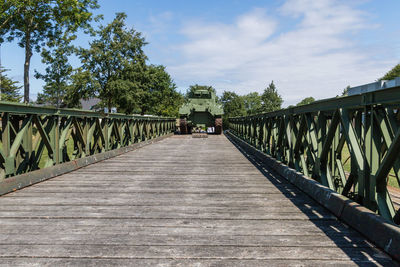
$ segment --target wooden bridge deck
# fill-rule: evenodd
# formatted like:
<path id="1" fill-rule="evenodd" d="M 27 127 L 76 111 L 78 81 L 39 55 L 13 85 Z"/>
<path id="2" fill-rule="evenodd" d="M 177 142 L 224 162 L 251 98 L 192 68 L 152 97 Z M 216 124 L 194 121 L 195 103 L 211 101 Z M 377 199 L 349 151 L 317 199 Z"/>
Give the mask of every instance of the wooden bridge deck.
<path id="1" fill-rule="evenodd" d="M 299 264 L 324 265 L 389 265 L 394 264 L 387 255 L 375 248 L 359 234 L 339 221 L 327 211 L 286 181 L 269 170 L 259 169 L 251 162 L 224 136 L 211 136 L 206 139 L 187 136 L 175 136 L 132 152 L 78 170 L 4 196 L 0 197 L 0 265 L 14 266 L 23 265 L 86 265 L 101 266 L 108 265 L 153 266 L 159 264 L 165 266 L 215 265 L 220 266 L 255 266 Z"/>

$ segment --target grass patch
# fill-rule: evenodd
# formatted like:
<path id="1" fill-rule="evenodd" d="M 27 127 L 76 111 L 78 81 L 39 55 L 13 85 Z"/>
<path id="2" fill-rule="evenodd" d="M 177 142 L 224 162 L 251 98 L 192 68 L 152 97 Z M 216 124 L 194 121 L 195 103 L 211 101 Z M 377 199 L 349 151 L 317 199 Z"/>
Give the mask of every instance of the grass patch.
<path id="1" fill-rule="evenodd" d="M 351 159 L 348 159 L 350 155 L 349 149 L 348 148 L 347 143 L 343 146 L 342 153 L 342 162 L 344 170 L 349 173 L 351 170 Z M 397 188 L 400 188 L 399 184 L 396 177 L 393 169 L 392 168 L 389 174 L 388 183 L 389 186 Z"/>
<path id="2" fill-rule="evenodd" d="M 48 149 L 47 151 L 46 145 L 43 150 L 43 152 L 39 162 L 39 168 L 42 169 L 45 167 L 46 163 L 47 162 L 49 158 L 48 153 Z M 69 157 L 71 159 L 74 148 L 74 143 L 72 138 L 71 138 L 67 140 L 67 151 Z"/>

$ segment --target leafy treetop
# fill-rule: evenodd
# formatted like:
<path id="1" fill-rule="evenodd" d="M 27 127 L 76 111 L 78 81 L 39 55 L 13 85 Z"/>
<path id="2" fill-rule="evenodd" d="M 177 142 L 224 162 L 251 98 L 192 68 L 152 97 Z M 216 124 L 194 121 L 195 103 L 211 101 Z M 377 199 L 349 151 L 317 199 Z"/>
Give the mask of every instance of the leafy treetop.
<path id="1" fill-rule="evenodd" d="M 74 105 L 67 100 L 68 96 L 68 92 L 70 89 L 72 80 L 71 76 L 74 70 L 70 64 L 68 58 L 74 51 L 74 47 L 70 42 L 76 38 L 75 34 L 71 36 L 68 32 L 64 32 L 64 34 L 53 40 L 52 45 L 53 49 L 43 49 L 41 54 L 42 56 L 42 63 L 46 64 L 47 66 L 44 74 L 35 71 L 35 76 L 37 79 L 41 79 L 45 81 L 43 92 L 38 94 L 37 103 L 44 104 L 50 104 L 59 107 L 74 107 Z"/>
<path id="2" fill-rule="evenodd" d="M 398 64 L 395 66 L 381 78 L 379 79 L 382 80 L 390 80 L 394 79 L 398 77 L 400 77 L 400 64 Z"/>
<path id="3" fill-rule="evenodd" d="M 247 115 L 252 115 L 263 112 L 262 111 L 262 99 L 258 92 L 253 92 L 243 96 L 244 103 Z"/>
<path id="4" fill-rule="evenodd" d="M 20 93 L 21 86 L 16 85 L 19 82 L 14 81 L 8 77 L 5 73 L 7 70 L 1 67 L 0 68 L 0 99 L 1 101 L 20 102 L 20 101 L 22 97 Z"/>
<path id="5" fill-rule="evenodd" d="M 105 26 L 101 26 L 96 32 L 98 38 L 90 43 L 90 48 L 86 49 L 81 48 L 79 54 L 83 64 L 82 69 L 90 73 L 93 77 L 87 85 L 86 90 L 90 90 L 90 94 L 100 98 L 102 105 L 110 110 L 113 107 L 117 107 L 121 96 L 125 97 L 132 88 L 139 88 L 143 82 L 144 76 L 146 56 L 143 51 L 143 46 L 147 44 L 141 34 L 133 29 L 128 29 L 125 24 L 126 13 L 117 13 L 115 19 L 109 24 Z M 136 103 L 135 98 L 138 95 L 130 94 L 129 98 L 125 98 L 125 105 L 129 105 L 133 107 Z M 123 107 L 127 110 L 127 106 Z"/>
<path id="6" fill-rule="evenodd" d="M 305 98 L 298 103 L 297 102 L 296 106 L 300 106 L 310 104 L 316 101 L 315 100 L 313 97 L 307 97 Z"/>
<path id="7" fill-rule="evenodd" d="M 92 14 L 89 10 L 98 7 L 97 0 L 8 0 L 1 3 L 0 8 L 0 44 L 6 40 L 10 42 L 18 38 L 18 45 L 25 49 L 24 76 L 24 102 L 29 103 L 29 76 L 30 62 L 34 51 L 39 52 L 41 48 L 47 45 L 51 45 L 51 41 L 60 34 L 60 29 L 67 28 L 69 32 L 74 32 L 79 28 L 90 29 L 89 23 L 92 19 Z"/>
<path id="8" fill-rule="evenodd" d="M 283 102 L 282 97 L 279 95 L 275 85 L 273 81 L 272 81 L 267 88 L 266 88 L 261 96 L 262 100 L 262 112 L 269 112 L 281 109 L 281 106 Z"/>

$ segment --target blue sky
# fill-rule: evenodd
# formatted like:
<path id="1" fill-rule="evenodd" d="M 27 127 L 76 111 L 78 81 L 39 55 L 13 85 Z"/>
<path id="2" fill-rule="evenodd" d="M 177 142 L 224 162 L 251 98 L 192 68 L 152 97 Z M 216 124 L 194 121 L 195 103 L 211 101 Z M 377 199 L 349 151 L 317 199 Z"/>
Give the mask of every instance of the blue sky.
<path id="1" fill-rule="evenodd" d="M 371 1 L 361 0 L 346 1 L 336 0 L 280 0 L 276 1 L 240 0 L 189 1 L 173 0 L 168 1 L 142 0 L 101 0 L 97 14 L 104 14 L 103 24 L 111 22 L 116 12 L 124 12 L 128 14 L 127 25 L 143 33 L 149 43 L 145 49 L 151 64 L 164 64 L 180 90 L 184 92 L 189 85 L 197 83 L 215 86 L 219 95 L 225 90 L 231 90 L 243 94 L 254 91 L 261 92 L 273 79 L 284 100 L 284 106 L 297 103 L 304 97 L 313 96 L 318 99 L 337 96 L 347 85 L 355 86 L 375 81 L 396 64 L 400 62 L 400 0 Z M 9 75 L 22 83 L 24 52 L 14 43 L 3 44 L 1 49 L 2 65 L 11 70 Z M 31 97 L 34 98 L 41 89 L 43 83 L 33 77 L 34 70 L 43 71 L 44 67 L 40 60 L 40 55 L 36 54 L 32 57 L 31 78 Z M 84 47 L 88 46 L 88 38 L 80 35 L 76 44 Z M 74 66 L 80 64 L 76 59 L 72 59 Z"/>

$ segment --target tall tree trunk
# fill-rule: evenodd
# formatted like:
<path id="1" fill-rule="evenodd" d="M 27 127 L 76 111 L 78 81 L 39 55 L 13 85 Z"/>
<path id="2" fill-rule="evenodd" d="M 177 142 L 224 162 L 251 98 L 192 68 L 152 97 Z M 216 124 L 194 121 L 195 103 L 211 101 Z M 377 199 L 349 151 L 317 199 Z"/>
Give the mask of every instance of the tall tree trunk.
<path id="1" fill-rule="evenodd" d="M 29 32 L 26 33 L 25 46 L 25 55 L 24 74 L 24 103 L 29 103 L 29 95 L 30 89 L 29 80 L 29 76 L 30 62 L 32 54 L 31 41 L 31 33 Z"/>

